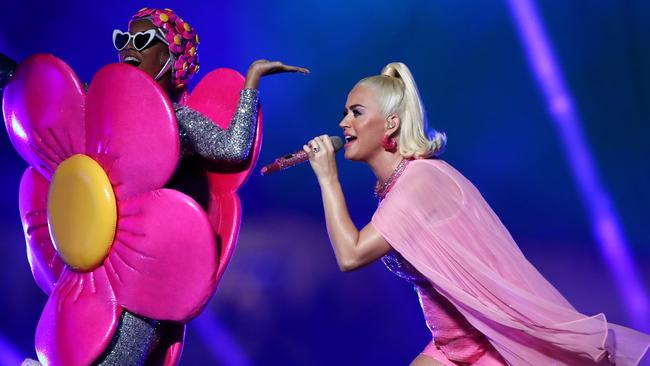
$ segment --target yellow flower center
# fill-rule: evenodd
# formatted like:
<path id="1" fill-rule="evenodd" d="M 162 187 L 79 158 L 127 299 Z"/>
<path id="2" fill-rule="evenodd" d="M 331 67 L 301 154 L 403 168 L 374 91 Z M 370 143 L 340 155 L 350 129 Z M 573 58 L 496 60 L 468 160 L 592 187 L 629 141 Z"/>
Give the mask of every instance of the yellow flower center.
<path id="1" fill-rule="evenodd" d="M 47 213 L 50 234 L 55 247 L 63 261 L 75 270 L 83 272 L 96 268 L 107 256 L 115 235 L 117 219 L 117 207 L 114 192 L 109 180 L 102 167 L 93 159 L 85 155 L 78 154 L 71 157 L 62 162 L 56 170 L 49 189 Z"/>

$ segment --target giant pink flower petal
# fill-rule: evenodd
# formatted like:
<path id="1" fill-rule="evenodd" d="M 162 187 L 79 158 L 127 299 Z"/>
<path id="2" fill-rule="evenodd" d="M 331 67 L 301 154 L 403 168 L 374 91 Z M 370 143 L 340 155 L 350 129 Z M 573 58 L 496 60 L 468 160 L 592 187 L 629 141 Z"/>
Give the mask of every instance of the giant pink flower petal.
<path id="1" fill-rule="evenodd" d="M 213 166 L 208 172 L 208 180 L 210 192 L 210 201 L 208 211 L 208 215 L 214 230 L 220 237 L 220 263 L 217 281 L 221 278 L 234 252 L 238 235 L 241 218 L 241 205 L 236 192 L 248 178 L 259 156 L 262 139 L 262 112 L 261 107 L 258 112 L 257 128 L 251 152 L 246 160 L 237 165 Z M 228 128 L 232 116 L 236 111 L 239 102 L 240 92 L 245 84 L 245 78 L 235 70 L 224 68 L 212 71 L 204 77 L 194 89 L 188 99 L 187 105 L 209 117 L 223 128 Z"/>
<path id="2" fill-rule="evenodd" d="M 112 64 L 102 68 L 94 77 L 89 87 L 86 103 L 86 141 L 87 153 L 106 170 L 119 200 L 162 187 L 170 178 L 176 167 L 179 155 L 179 144 L 178 129 L 173 108 L 166 95 L 151 77 L 138 69 L 126 64 Z"/>
<path id="3" fill-rule="evenodd" d="M 36 55 L 28 58 L 19 65 L 14 76 L 5 88 L 4 95 L 4 119 L 9 136 L 15 148 L 26 161 L 49 180 L 60 162 L 73 155 L 84 151 L 84 129 L 83 120 L 84 94 L 82 84 L 69 66 L 59 59 L 51 55 Z"/>
<path id="4" fill-rule="evenodd" d="M 177 191 L 166 189 L 161 189 L 131 198 L 120 203 L 119 210 L 119 218 L 115 240 L 105 264 L 106 270 L 118 300 L 126 309 L 143 316 L 156 319 L 184 322 L 197 315 L 210 299 L 216 287 L 217 255 L 216 241 L 206 214 L 191 198 Z"/>
<path id="5" fill-rule="evenodd" d="M 49 295 L 58 279 L 64 265 L 54 248 L 48 229 L 47 214 L 47 198 L 49 183 L 43 176 L 30 166 L 24 173 L 21 181 L 19 199 L 20 214 L 26 239 L 28 260 L 35 280 L 40 288 Z"/>
<path id="6" fill-rule="evenodd" d="M 62 275 L 47 303 L 37 326 L 35 344 L 39 359 L 43 364 L 52 365 L 81 366 L 90 364 L 100 356 L 110 343 L 117 327 L 123 309 L 116 302 L 104 269 L 101 265 L 96 271 L 85 273 L 78 273 L 65 269 Z"/>

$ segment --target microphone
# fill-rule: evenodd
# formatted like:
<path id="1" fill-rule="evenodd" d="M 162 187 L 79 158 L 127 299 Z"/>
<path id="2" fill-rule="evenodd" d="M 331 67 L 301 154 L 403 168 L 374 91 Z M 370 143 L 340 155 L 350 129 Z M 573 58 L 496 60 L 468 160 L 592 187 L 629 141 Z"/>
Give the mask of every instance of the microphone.
<path id="1" fill-rule="evenodd" d="M 299 164 L 309 160 L 309 154 L 302 149 L 293 153 L 277 158 L 274 162 L 263 167 L 260 172 L 262 176 L 265 176 L 288 168 Z M 343 147 L 343 143 L 342 139 L 338 136 L 329 136 L 334 148 L 335 153 Z"/>

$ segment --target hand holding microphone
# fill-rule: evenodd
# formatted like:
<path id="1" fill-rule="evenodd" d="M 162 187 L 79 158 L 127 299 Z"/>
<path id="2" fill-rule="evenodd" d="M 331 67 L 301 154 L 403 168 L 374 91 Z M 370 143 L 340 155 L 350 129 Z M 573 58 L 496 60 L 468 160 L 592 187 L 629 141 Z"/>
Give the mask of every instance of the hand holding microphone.
<path id="1" fill-rule="evenodd" d="M 320 173 L 324 174 L 328 174 L 327 170 L 331 170 L 331 165 L 328 169 L 322 165 L 329 165 L 333 164 L 334 173 L 336 174 L 336 163 L 334 157 L 334 153 L 342 148 L 343 144 L 342 139 L 337 136 L 322 135 L 311 140 L 303 147 L 303 149 L 276 159 L 273 163 L 267 165 L 261 169 L 261 175 L 264 176 L 278 171 L 283 170 L 309 160 L 316 174 L 320 178 Z M 326 160 L 331 160 L 329 164 L 325 164 Z"/>
<path id="2" fill-rule="evenodd" d="M 322 183 L 325 179 L 331 178 L 338 179 L 338 170 L 334 153 L 342 148 L 343 143 L 340 137 L 330 137 L 326 135 L 321 135 L 308 142 L 303 148 L 304 151 L 311 151 L 309 158 L 310 164 L 320 183 Z"/>

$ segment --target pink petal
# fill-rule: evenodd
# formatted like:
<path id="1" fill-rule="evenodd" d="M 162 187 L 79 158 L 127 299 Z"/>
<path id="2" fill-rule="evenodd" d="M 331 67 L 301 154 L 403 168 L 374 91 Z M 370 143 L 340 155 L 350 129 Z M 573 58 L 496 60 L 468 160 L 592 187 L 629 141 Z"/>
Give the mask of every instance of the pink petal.
<path id="1" fill-rule="evenodd" d="M 184 343 L 184 339 L 182 339 L 174 343 L 169 346 L 165 355 L 165 358 L 163 362 L 163 366 L 175 366 L 179 363 L 183 348 Z M 184 334 L 185 327 L 183 324 L 183 332 Z"/>
<path id="2" fill-rule="evenodd" d="M 28 260 L 35 280 L 38 285 L 46 294 L 50 294 L 63 269 L 64 265 L 54 248 L 48 228 L 47 215 L 47 198 L 49 183 L 44 177 L 33 168 L 28 168 L 23 175 L 20 186 L 19 202 L 20 214 L 26 239 Z"/>
<path id="3" fill-rule="evenodd" d="M 28 58 L 20 64 L 15 74 L 4 91 L 4 116 L 6 127 L 13 145 L 23 158 L 49 180 L 60 162 L 73 155 L 84 151 L 84 120 L 83 116 L 84 94 L 82 84 L 69 66 L 59 59 L 51 55 L 36 55 Z"/>
<path id="4" fill-rule="evenodd" d="M 239 231 L 241 215 L 241 208 L 237 191 L 249 177 L 259 155 L 262 139 L 262 113 L 260 108 L 255 139 L 248 158 L 242 163 L 235 165 L 221 166 L 215 165 L 208 172 L 208 179 L 210 192 L 209 217 L 215 231 L 221 239 L 220 267 L 217 279 L 221 277 L 227 266 L 234 251 Z M 213 121 L 217 121 L 222 128 L 227 128 L 232 116 L 235 112 L 239 101 L 240 91 L 244 86 L 245 80 L 243 76 L 236 71 L 231 69 L 222 68 L 213 71 L 203 78 L 190 95 L 187 102 L 188 106 L 210 117 Z"/>
<path id="5" fill-rule="evenodd" d="M 104 269 L 101 265 L 96 271 L 85 273 L 77 273 L 66 269 L 62 275 L 47 303 L 39 321 L 36 332 L 35 346 L 39 359 L 43 364 L 52 365 L 89 365 L 102 354 L 109 344 L 115 332 L 123 309 L 117 305 Z"/>
<path id="6" fill-rule="evenodd" d="M 105 262 L 105 267 L 119 303 L 129 310 L 140 315 L 154 319 L 184 322 L 197 315 L 209 301 L 216 287 L 217 254 L 215 238 L 205 213 L 191 198 L 175 190 L 162 189 L 135 197 L 120 203 L 117 231 L 115 241 Z"/>
<path id="7" fill-rule="evenodd" d="M 179 155 L 179 139 L 175 113 L 167 96 L 151 77 L 138 69 L 126 64 L 112 64 L 102 68 L 94 77 L 88 90 L 86 106 L 86 119 L 87 123 L 86 140 L 87 151 L 109 174 L 109 178 L 114 187 L 119 200 L 162 187 L 170 178 L 176 167 Z"/>
<path id="8" fill-rule="evenodd" d="M 208 116 L 222 128 L 228 128 L 237 107 L 241 90 L 244 86 L 245 78 L 235 70 L 223 68 L 212 71 L 206 75 L 194 89 L 188 99 L 188 106 Z M 220 193 L 236 192 L 249 177 L 259 155 L 262 139 L 262 115 L 260 107 L 255 138 L 248 159 L 241 163 L 236 165 L 217 166 L 209 171 L 211 190 L 215 189 Z"/>
<path id="9" fill-rule="evenodd" d="M 218 283 L 223 275 L 231 259 L 235 249 L 239 233 L 241 218 L 241 204 L 237 193 L 228 193 L 223 195 L 218 195 L 212 194 L 210 198 L 208 216 L 214 230 L 218 235 L 220 240 L 219 265 L 216 279 Z"/>

